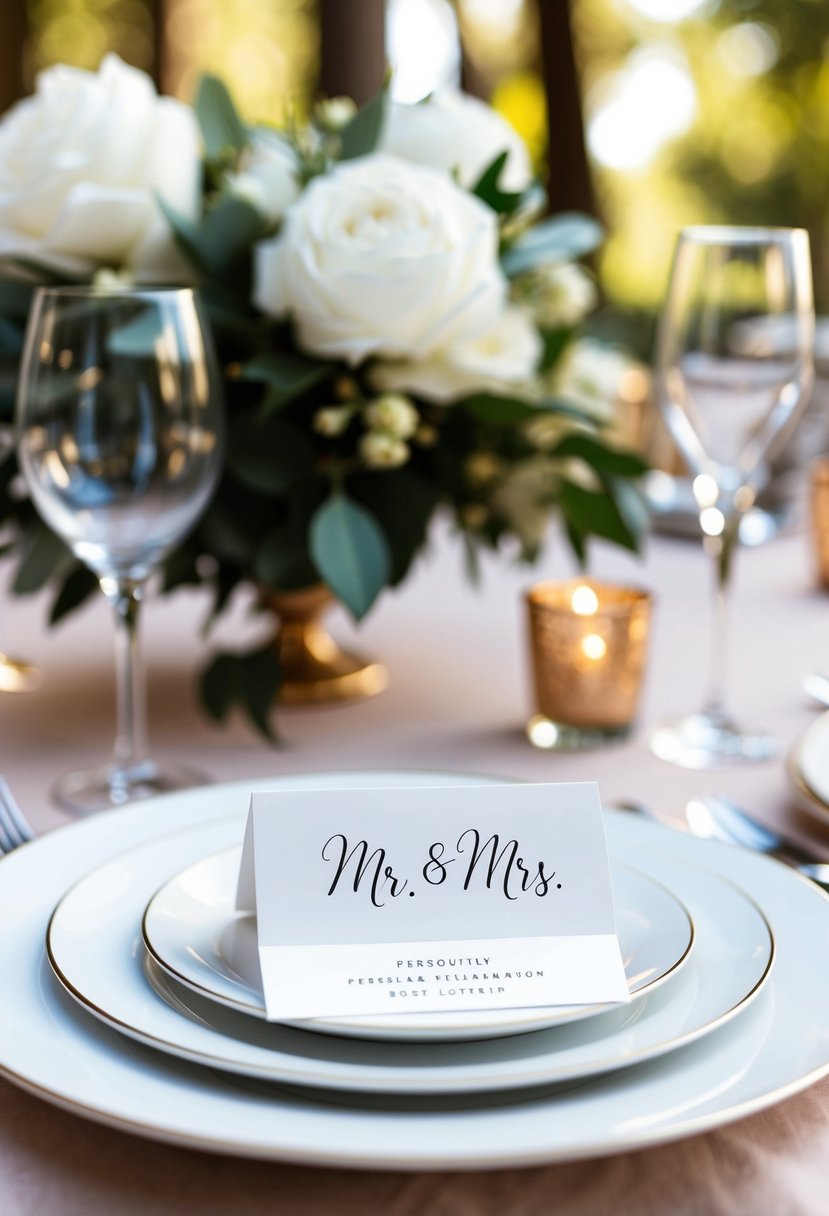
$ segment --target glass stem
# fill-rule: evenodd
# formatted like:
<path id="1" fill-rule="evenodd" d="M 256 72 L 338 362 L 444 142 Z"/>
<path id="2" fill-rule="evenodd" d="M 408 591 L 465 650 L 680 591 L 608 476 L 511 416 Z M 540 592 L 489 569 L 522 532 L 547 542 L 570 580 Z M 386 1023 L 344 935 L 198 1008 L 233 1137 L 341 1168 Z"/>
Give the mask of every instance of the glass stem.
<path id="1" fill-rule="evenodd" d="M 728 596 L 734 552 L 739 532 L 740 516 L 737 512 L 726 516 L 722 532 L 715 536 L 703 534 L 704 549 L 714 560 L 715 571 L 714 592 L 714 613 L 711 632 L 711 664 L 709 674 L 708 689 L 704 704 L 704 712 L 715 717 L 725 713 L 726 693 L 727 642 L 728 624 Z"/>
<path id="2" fill-rule="evenodd" d="M 113 752 L 114 768 L 119 771 L 128 770 L 144 761 L 148 754 L 146 720 L 146 677 L 139 645 L 138 618 L 144 584 L 133 580 L 101 578 L 101 586 L 115 612 L 116 700 L 116 734 Z"/>

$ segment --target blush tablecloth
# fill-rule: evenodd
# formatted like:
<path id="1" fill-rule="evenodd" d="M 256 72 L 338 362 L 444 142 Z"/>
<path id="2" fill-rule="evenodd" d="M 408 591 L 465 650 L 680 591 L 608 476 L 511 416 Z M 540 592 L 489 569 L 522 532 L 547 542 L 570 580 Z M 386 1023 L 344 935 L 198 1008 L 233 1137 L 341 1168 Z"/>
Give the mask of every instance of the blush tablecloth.
<path id="1" fill-rule="evenodd" d="M 648 754 L 645 733 L 657 720 L 699 707 L 708 658 L 710 570 L 700 547 L 692 542 L 653 538 L 643 561 L 600 547 L 591 570 L 602 579 L 647 586 L 657 595 L 639 731 L 626 744 L 569 756 L 534 751 L 522 731 L 530 707 L 523 592 L 535 579 L 573 573 L 561 546 L 535 571 L 500 560 L 486 561 L 481 588 L 464 582 L 459 547 L 443 526 L 406 586 L 387 597 L 359 630 L 338 610 L 331 614 L 332 631 L 340 641 L 385 659 L 393 673 L 389 690 L 370 701 L 332 709 L 284 711 L 280 716 L 282 747 L 270 749 L 237 717 L 222 730 L 204 719 L 196 707 L 194 673 L 215 645 L 245 646 L 268 631 L 241 596 L 213 638 L 200 635 L 207 604 L 197 592 L 147 602 L 144 634 L 150 670 L 150 711 L 155 754 L 200 767 L 217 780 L 354 769 L 441 769 L 537 780 L 598 779 L 606 803 L 631 798 L 677 818 L 689 796 L 714 790 L 730 794 L 770 823 L 779 822 L 829 860 L 829 829 L 792 806 L 781 759 L 755 768 L 693 773 L 670 768 Z M 268 1212 L 408 1216 L 587 1214 L 702 1216 L 826 1216 L 826 1162 L 829 1158 L 829 1083 L 828 1079 L 760 1114 L 671 1145 L 594 1161 L 517 1171 L 427 1174 L 350 1172 L 249 1162 L 154 1144 L 64 1113 L 0 1080 L 0 1212 L 5 1216 L 171 1215 L 185 1211 L 245 1216 Z M 5 594 L 0 605 L 0 647 L 38 663 L 44 676 L 39 692 L 0 696 L 0 765 L 39 832 L 67 820 L 49 801 L 49 785 L 64 769 L 103 760 L 112 734 L 113 677 L 106 606 L 98 602 L 51 633 L 45 629 L 46 599 L 14 600 Z M 739 554 L 731 617 L 730 672 L 733 709 L 770 727 L 789 745 L 818 712 L 801 691 L 802 676 L 822 666 L 829 671 L 829 596 L 815 589 L 806 535 L 795 534 Z M 816 967 L 829 965 L 828 943 L 816 943 Z"/>

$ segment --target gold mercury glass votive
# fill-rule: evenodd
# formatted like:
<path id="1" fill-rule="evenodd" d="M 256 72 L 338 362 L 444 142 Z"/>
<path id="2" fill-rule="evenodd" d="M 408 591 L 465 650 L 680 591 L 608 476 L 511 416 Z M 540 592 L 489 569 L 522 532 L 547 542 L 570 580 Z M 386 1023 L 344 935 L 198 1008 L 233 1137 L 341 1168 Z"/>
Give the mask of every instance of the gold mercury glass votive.
<path id="1" fill-rule="evenodd" d="M 650 594 L 639 589 L 606 585 L 591 579 L 579 578 L 563 582 L 549 581 L 535 585 L 526 595 L 535 711 L 526 728 L 531 742 L 539 748 L 564 750 L 595 746 L 627 736 L 636 716 L 645 662 L 652 598 Z"/>
<path id="2" fill-rule="evenodd" d="M 809 497 L 812 546 L 818 580 L 823 587 L 829 588 L 829 457 L 824 457 L 813 462 L 810 467 L 810 490 Z"/>

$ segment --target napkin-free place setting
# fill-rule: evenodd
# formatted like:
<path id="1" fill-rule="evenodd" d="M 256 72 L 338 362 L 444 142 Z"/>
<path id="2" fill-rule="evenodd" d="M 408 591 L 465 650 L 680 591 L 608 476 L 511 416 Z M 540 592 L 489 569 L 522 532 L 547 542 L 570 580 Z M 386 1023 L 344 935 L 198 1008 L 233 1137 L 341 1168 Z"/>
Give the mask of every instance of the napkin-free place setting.
<path id="1" fill-rule="evenodd" d="M 829 983 L 812 961 L 813 944 L 826 932 L 827 901 L 816 888 L 765 859 L 674 834 L 629 816 L 606 816 L 623 951 L 649 967 L 648 946 L 624 933 L 625 914 L 641 902 L 650 938 L 659 938 L 665 911 L 668 942 L 651 957 L 667 974 L 625 1004 L 525 1033 L 491 1031 L 491 1037 L 467 1042 L 381 1042 L 275 1024 L 226 1006 L 203 974 L 172 979 L 156 967 L 155 987 L 147 980 L 140 923 L 146 907 L 148 940 L 158 938 L 152 903 L 183 874 L 211 864 L 228 911 L 227 876 L 234 875 L 250 792 L 249 783 L 182 793 L 63 829 L 6 859 L 0 901 L 0 957 L 5 995 L 0 1005 L 0 1064 L 7 1075 L 51 1100 L 108 1123 L 188 1145 L 289 1160 L 411 1168 L 456 1168 L 537 1163 L 653 1143 L 715 1125 L 792 1093 L 829 1069 L 829 1051 L 820 1032 Z M 437 774 L 354 774 L 274 780 L 269 787 L 302 789 L 471 783 Z M 49 935 L 51 954 L 73 997 L 60 989 L 43 960 L 43 941 L 55 908 Z M 507 1016 L 505 1011 L 460 1011 L 442 1017 Z M 280 1087 L 249 1078 L 281 1080 Z M 632 991 L 639 974 L 627 971 Z"/>

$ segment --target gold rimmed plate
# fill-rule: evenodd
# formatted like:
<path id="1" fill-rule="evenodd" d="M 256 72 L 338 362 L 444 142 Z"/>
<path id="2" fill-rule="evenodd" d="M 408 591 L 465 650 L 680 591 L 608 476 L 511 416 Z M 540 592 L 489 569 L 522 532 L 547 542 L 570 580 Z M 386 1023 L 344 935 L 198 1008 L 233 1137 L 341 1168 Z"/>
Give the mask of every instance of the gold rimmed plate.
<path id="1" fill-rule="evenodd" d="M 60 901 L 51 919 L 47 940 L 49 960 L 60 982 L 84 1009 L 125 1035 L 172 1055 L 239 1075 L 295 1085 L 363 1093 L 422 1094 L 497 1092 L 589 1078 L 658 1057 L 711 1033 L 747 1008 L 770 974 L 774 950 L 771 930 L 756 904 L 728 881 L 669 858 L 645 864 L 635 851 L 617 850 L 613 860 L 657 875 L 689 909 L 696 928 L 695 950 L 675 981 L 630 1006 L 616 1007 L 594 1018 L 524 1034 L 466 1042 L 382 1042 L 308 1033 L 295 1027 L 268 1023 L 228 1009 L 185 988 L 147 984 L 140 927 L 143 910 L 164 878 L 194 862 L 200 850 L 210 851 L 239 839 L 239 823 L 234 822 L 223 841 L 201 833 L 184 833 L 138 847 L 91 872 Z"/>
<path id="2" fill-rule="evenodd" d="M 786 760 L 786 774 L 799 807 L 814 817 L 825 826 L 829 826 L 829 712 L 820 715 L 802 734 L 797 737 L 788 752 Z"/>
<path id="3" fill-rule="evenodd" d="M 172 878 L 149 902 L 143 920 L 144 943 L 154 962 L 172 978 L 202 996 L 240 1012 L 264 1019 L 265 1008 L 260 981 L 255 917 L 234 912 L 234 899 L 241 852 L 236 847 L 202 859 Z M 677 974 L 690 957 L 694 936 L 692 919 L 678 898 L 654 879 L 626 866 L 615 866 L 613 880 L 617 927 L 631 998 L 636 1000 Z M 469 1040 L 524 1033 L 596 1016 L 610 1008 L 606 1005 L 568 1006 L 453 1012 L 415 1012 L 382 1016 L 316 1019 L 293 1024 L 307 1030 L 352 1037 L 408 1041 Z"/>

